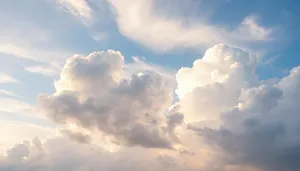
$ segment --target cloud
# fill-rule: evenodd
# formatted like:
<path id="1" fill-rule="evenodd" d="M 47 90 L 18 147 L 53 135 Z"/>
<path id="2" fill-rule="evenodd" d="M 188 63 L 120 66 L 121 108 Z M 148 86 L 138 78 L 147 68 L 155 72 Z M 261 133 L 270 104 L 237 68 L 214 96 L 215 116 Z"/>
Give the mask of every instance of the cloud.
<path id="1" fill-rule="evenodd" d="M 257 40 L 268 40 L 271 36 L 273 30 L 269 28 L 263 28 L 263 27 L 258 25 L 257 21 L 257 17 L 253 16 L 249 16 L 245 18 L 235 30 L 238 35 L 240 35 L 247 36 L 243 38 L 250 39 L 251 39 L 251 37 Z"/>
<path id="2" fill-rule="evenodd" d="M 27 103 L 23 101 L 6 97 L 8 98 L 0 98 L 0 111 L 15 113 L 29 113 L 27 114 L 33 113 L 31 114 L 35 113 L 36 109 L 34 106 Z"/>
<path id="3" fill-rule="evenodd" d="M 192 68 L 187 67 L 180 69 L 176 75 L 176 79 L 178 84 L 176 91 L 177 94 L 180 99 L 179 106 L 180 104 L 180 109 L 184 114 L 186 122 L 196 122 L 200 121 L 212 126 L 212 121 L 217 127 L 219 124 L 220 112 L 230 109 L 236 105 L 240 92 L 244 88 L 254 86 L 258 84 L 259 82 L 258 78 L 255 72 L 256 58 L 248 53 L 236 48 L 232 48 L 224 44 L 219 44 L 207 50 L 202 58 L 194 61 Z"/>
<path id="4" fill-rule="evenodd" d="M 30 67 L 25 67 L 24 69 L 29 72 L 36 73 L 47 76 L 55 76 L 59 74 L 59 72 L 57 68 L 50 66 L 28 66 Z"/>
<path id="5" fill-rule="evenodd" d="M 7 150 L 5 157 L 0 158 L 0 170 L 13 171 L 45 170 L 53 170 L 60 171 L 67 170 L 71 171 L 80 170 L 85 170 L 96 171 L 100 168 L 104 170 L 127 171 L 137 171 L 142 169 L 148 171 L 158 171 L 167 170 L 178 171 L 183 169 L 184 165 L 183 161 L 179 161 L 175 159 L 174 155 L 164 154 L 160 154 L 156 152 L 150 152 L 140 148 L 126 149 L 121 149 L 111 153 L 109 150 L 97 145 L 83 145 L 69 140 L 60 136 L 55 136 L 44 140 L 35 139 L 32 141 L 25 141 L 22 143 L 15 144 L 13 148 Z"/>
<path id="6" fill-rule="evenodd" d="M 0 159 L 0 171 L 9 169 L 23 171 L 41 168 L 48 170 L 97 170 L 101 169 L 106 170 L 157 170 L 222 171 L 252 170 L 267 171 L 295 171 L 299 167 L 298 158 L 300 154 L 299 124 L 300 120 L 298 116 L 300 92 L 300 66 L 292 69 L 289 75 L 279 79 L 267 80 L 259 80 L 256 72 L 257 58 L 249 53 L 237 48 L 233 48 L 224 44 L 219 44 L 207 50 L 203 57 L 195 61 L 191 67 L 186 67 L 179 70 L 176 75 L 177 88 L 164 76 L 150 66 L 150 71 L 143 70 L 144 64 L 141 72 L 136 71 L 137 67 L 129 71 L 124 62 L 124 58 L 120 52 L 111 50 L 106 51 L 94 52 L 87 56 L 74 55 L 67 60 L 60 74 L 60 78 L 54 82 L 55 90 L 53 94 L 39 96 L 38 100 L 44 111 L 51 120 L 58 124 L 71 125 L 68 129 L 62 129 L 59 136 L 49 138 L 44 141 L 26 142 L 17 145 L 13 148 L 7 150 L 7 156 Z M 173 102 L 174 88 L 179 100 Z"/>
<path id="7" fill-rule="evenodd" d="M 19 83 L 19 81 L 15 78 L 12 76 L 2 72 L 0 74 L 0 83 Z"/>
<path id="8" fill-rule="evenodd" d="M 62 58 L 61 57 L 67 56 L 71 55 L 69 53 L 60 51 L 48 51 L 44 49 L 40 49 L 32 45 L 28 42 L 27 41 L 28 44 L 25 43 L 25 42 L 17 44 L 18 43 L 13 43 L 7 42 L 5 43 L 0 43 L 0 53 L 2 53 L 8 55 L 12 55 L 21 58 L 29 59 L 35 61 L 56 65 L 60 63 Z"/>
<path id="9" fill-rule="evenodd" d="M 249 48 L 250 44 L 255 42 L 260 43 L 271 38 L 272 29 L 261 26 L 256 22 L 256 18 L 252 16 L 248 16 L 237 26 L 231 30 L 225 28 L 228 26 L 216 25 L 212 25 L 210 21 L 203 17 L 197 18 L 197 21 L 188 22 L 182 19 L 177 18 L 169 14 L 158 14 L 159 12 L 155 11 L 154 6 L 156 5 L 154 0 L 131 0 L 127 1 L 111 0 L 107 0 L 113 7 L 116 14 L 116 22 L 120 32 L 125 36 L 148 47 L 158 51 L 164 51 L 173 50 L 177 48 L 207 48 L 220 43 L 224 43 L 243 48 Z"/>
<path id="10" fill-rule="evenodd" d="M 45 48 L 51 45 L 47 44 L 50 42 L 54 42 L 53 38 L 54 39 L 57 33 L 55 35 L 54 33 L 44 29 L 37 26 L 36 27 L 32 26 L 28 26 L 28 24 L 24 24 L 23 22 L 19 22 L 19 24 L 15 24 L 14 27 L 0 28 L 1 32 L 0 33 L 1 40 L 0 41 L 0 53 L 5 55 L 1 55 L 1 58 L 9 58 L 12 56 L 23 59 L 30 60 L 41 63 L 47 65 L 59 66 L 60 63 L 64 61 L 66 57 L 70 56 L 74 54 L 60 49 L 54 48 Z M 22 37 L 22 39 L 19 38 Z"/>
<path id="11" fill-rule="evenodd" d="M 50 135 L 54 133 L 55 130 L 53 128 L 49 127 L 42 126 L 27 122 L 15 121 L 8 119 L 3 119 L 1 116 L 0 123 L 0 128 L 1 126 L 0 132 L 2 137 L 3 137 L 0 142 L 0 151 L 2 152 L 3 149 L 8 149 L 12 147 L 16 142 L 21 142 L 24 140 L 30 140 L 35 137 L 37 136 L 44 139 L 45 138 Z"/>
<path id="12" fill-rule="evenodd" d="M 173 143 L 172 140 L 174 136 L 172 130 L 168 130 L 168 118 L 164 115 L 168 106 L 170 106 L 173 98 L 171 85 L 160 75 L 152 71 L 145 72 L 133 73 L 129 76 L 125 73 L 124 66 L 124 58 L 120 52 L 111 50 L 106 51 L 94 52 L 87 56 L 87 57 L 76 55 L 68 59 L 60 75 L 60 79 L 55 82 L 56 92 L 52 95 L 40 95 L 38 100 L 51 119 L 58 123 L 74 123 L 88 129 L 96 128 L 100 131 L 114 137 L 115 141 L 129 146 L 138 145 L 151 148 L 172 148 Z"/>
<path id="13" fill-rule="evenodd" d="M 149 71 L 157 72 L 165 79 L 172 83 L 176 84 L 176 80 L 175 75 L 176 71 L 172 69 L 151 63 L 150 63 L 146 61 L 141 57 L 134 56 L 133 58 L 132 56 L 133 62 L 131 63 L 127 63 L 124 67 L 124 68 L 129 74 L 132 73 L 136 73 L 140 72 Z"/>
<path id="14" fill-rule="evenodd" d="M 183 68 L 177 74 L 178 87 L 177 92 L 180 96 L 180 100 L 177 105 L 179 105 L 181 113 L 183 113 L 189 128 L 194 131 L 204 140 L 205 144 L 210 144 L 212 148 L 216 147 L 224 153 L 220 159 L 227 164 L 240 165 L 249 165 L 255 168 L 265 171 L 282 171 L 280 170 L 292 171 L 297 170 L 299 164 L 296 160 L 300 155 L 299 147 L 300 140 L 297 136 L 299 133 L 299 105 L 297 105 L 300 95 L 298 90 L 300 85 L 299 77 L 300 73 L 300 67 L 293 68 L 289 75 L 278 80 L 270 82 L 258 81 L 252 64 L 248 54 L 237 49 L 230 48 L 224 45 L 218 45 L 208 50 L 202 59 L 195 61 L 192 68 Z"/>
<path id="15" fill-rule="evenodd" d="M 91 141 L 91 137 L 87 134 L 86 134 L 79 132 L 75 132 L 69 129 L 62 129 L 64 130 L 59 131 L 67 137 L 80 143 L 89 143 Z"/>
<path id="16" fill-rule="evenodd" d="M 10 96 L 11 97 L 16 97 L 18 98 L 21 97 L 13 92 L 7 90 L 1 89 L 0 90 L 0 95 Z"/>
<path id="17" fill-rule="evenodd" d="M 93 16 L 93 11 L 90 7 L 86 0 L 75 0 L 77 1 L 71 0 L 56 0 L 56 3 L 63 9 L 70 13 L 75 17 L 81 20 L 85 23 L 88 22 L 92 22 L 94 17 Z"/>

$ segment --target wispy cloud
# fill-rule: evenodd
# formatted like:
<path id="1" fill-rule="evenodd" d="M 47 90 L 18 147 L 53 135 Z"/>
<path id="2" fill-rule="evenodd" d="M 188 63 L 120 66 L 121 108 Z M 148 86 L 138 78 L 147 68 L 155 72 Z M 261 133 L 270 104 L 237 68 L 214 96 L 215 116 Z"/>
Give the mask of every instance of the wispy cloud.
<path id="1" fill-rule="evenodd" d="M 59 6 L 60 7 L 70 13 L 75 17 L 81 20 L 82 21 L 87 24 L 93 21 L 93 11 L 90 7 L 88 3 L 84 0 L 56 0 L 56 2 Z"/>
<path id="2" fill-rule="evenodd" d="M 19 83 L 19 80 L 12 76 L 2 72 L 0 72 L 0 83 Z"/>
<path id="3" fill-rule="evenodd" d="M 205 18 L 201 18 L 197 21 L 192 22 L 193 24 L 186 25 L 186 21 L 172 17 L 167 17 L 162 15 L 158 15 L 154 8 L 154 0 L 139 0 L 141 1 L 133 0 L 124 1 L 114 0 L 108 0 L 114 8 L 116 12 L 116 20 L 118 28 L 123 35 L 140 43 L 143 45 L 159 51 L 165 51 L 177 48 L 188 47 L 197 48 L 202 47 L 206 48 L 219 43 L 225 43 L 239 47 L 245 48 L 248 43 L 264 41 L 269 39 L 272 31 L 272 29 L 261 27 L 252 16 L 246 17 L 237 27 L 232 30 L 228 30 L 226 26 L 209 24 L 210 22 Z"/>
<path id="4" fill-rule="evenodd" d="M 253 16 L 249 16 L 245 18 L 235 30 L 237 35 L 242 35 L 241 39 L 246 39 L 262 40 L 269 40 L 270 38 L 270 36 L 273 30 L 270 28 L 265 28 L 259 25 L 258 26 L 257 19 L 258 21 L 257 17 Z"/>
<path id="5" fill-rule="evenodd" d="M 43 62 L 41 63 L 51 64 L 55 65 L 61 62 L 70 55 L 74 54 L 67 51 L 62 48 L 47 48 L 47 46 L 41 46 L 55 41 L 53 37 L 55 37 L 55 33 L 48 30 L 42 28 L 37 25 L 32 25 L 24 24 L 20 21 L 21 24 L 16 25 L 13 27 L 0 27 L 0 53 L 2 54 L 11 55 L 20 58 L 28 59 L 34 61 Z M 22 39 L 19 38 L 22 37 Z"/>
<path id="6" fill-rule="evenodd" d="M 0 111 L 12 113 L 20 113 L 33 114 L 36 109 L 34 106 L 27 103 L 23 101 L 14 99 L 12 98 L 0 98 Z"/>
<path id="7" fill-rule="evenodd" d="M 14 97 L 21 97 L 18 95 L 13 92 L 7 90 L 1 89 L 0 90 L 0 95 L 2 95 Z"/>
<path id="8" fill-rule="evenodd" d="M 25 67 L 24 69 L 29 72 L 35 73 L 47 76 L 55 76 L 59 74 L 59 70 L 57 68 L 50 66 L 44 66 L 40 65 L 42 66 L 33 66 Z"/>

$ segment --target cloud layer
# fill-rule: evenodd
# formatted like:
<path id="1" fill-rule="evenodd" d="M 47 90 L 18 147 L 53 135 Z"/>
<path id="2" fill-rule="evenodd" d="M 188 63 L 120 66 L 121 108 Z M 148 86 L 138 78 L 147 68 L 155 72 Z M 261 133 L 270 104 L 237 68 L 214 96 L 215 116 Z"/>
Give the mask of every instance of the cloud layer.
<path id="1" fill-rule="evenodd" d="M 120 52 L 111 50 L 94 52 L 87 56 L 76 55 L 69 58 L 66 62 L 61 72 L 60 77 L 55 83 L 55 93 L 47 95 L 40 95 L 38 99 L 42 108 L 50 119 L 58 124 L 66 124 L 70 127 L 61 131 L 62 136 L 57 136 L 41 141 L 35 138 L 33 142 L 24 142 L 6 151 L 6 157 L 1 159 L 0 170 L 24 171 L 29 170 L 96 170 L 100 168 L 104 170 L 169 170 L 234 171 L 240 170 L 251 171 L 296 171 L 299 167 L 298 159 L 300 155 L 299 123 L 300 73 L 300 67 L 293 68 L 288 75 L 280 79 L 264 80 L 259 80 L 256 71 L 257 62 L 255 57 L 240 49 L 230 47 L 224 44 L 219 44 L 207 50 L 204 56 L 194 62 L 192 67 L 181 68 L 174 76 L 177 82 L 177 86 L 167 77 L 152 69 L 148 71 L 134 72 L 126 70 L 124 58 Z M 178 97 L 175 103 L 174 97 Z"/>

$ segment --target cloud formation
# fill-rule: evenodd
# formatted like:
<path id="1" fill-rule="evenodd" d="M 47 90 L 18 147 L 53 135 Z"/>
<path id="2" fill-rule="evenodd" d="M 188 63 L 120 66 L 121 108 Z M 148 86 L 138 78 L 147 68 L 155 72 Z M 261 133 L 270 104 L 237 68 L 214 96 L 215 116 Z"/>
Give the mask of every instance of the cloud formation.
<path id="1" fill-rule="evenodd" d="M 255 42 L 258 43 L 272 39 L 273 30 L 270 28 L 265 28 L 257 23 L 257 17 L 248 16 L 238 25 L 234 29 L 230 30 L 225 26 L 217 25 L 213 25 L 207 18 L 203 17 L 197 18 L 197 21 L 189 22 L 183 19 L 175 17 L 170 14 L 165 14 L 160 11 L 156 11 L 154 7 L 157 2 L 154 0 L 129 0 L 125 1 L 113 0 L 106 0 L 112 5 L 113 9 L 116 13 L 116 22 L 120 32 L 125 36 L 148 47 L 158 51 L 164 51 L 173 50 L 177 48 L 204 48 L 203 50 L 216 44 L 222 43 L 224 42 L 228 44 L 243 48 L 248 48 L 250 44 Z M 204 14 L 200 16 L 205 16 Z"/>
<path id="2" fill-rule="evenodd" d="M 157 73 L 152 71 L 139 73 L 134 73 L 129 76 L 124 72 L 124 58 L 121 53 L 117 51 L 110 50 L 108 51 L 94 52 L 87 56 L 87 57 L 76 55 L 68 59 L 61 73 L 59 80 L 55 82 L 56 92 L 52 95 L 40 95 L 39 102 L 47 112 L 49 117 L 57 123 L 67 123 L 71 122 L 88 129 L 96 127 L 100 131 L 105 133 L 114 137 L 116 142 L 128 145 L 139 145 L 152 148 L 172 148 L 173 130 L 178 121 L 172 118 L 168 119 L 164 114 L 168 115 L 166 110 L 171 105 L 172 99 L 172 88 L 164 78 Z M 166 129 L 171 127 L 172 129 Z"/>
<path id="3" fill-rule="evenodd" d="M 300 142 L 296 135 L 299 133 L 299 107 L 297 103 L 299 97 L 300 75 L 300 67 L 293 68 L 289 75 L 276 81 L 259 81 L 255 73 L 255 65 L 251 61 L 248 54 L 237 49 L 230 48 L 225 45 L 217 45 L 207 51 L 203 58 L 195 62 L 192 68 L 183 68 L 177 73 L 178 87 L 177 92 L 181 97 L 178 103 L 181 107 L 181 111 L 184 115 L 189 128 L 194 131 L 209 144 L 219 147 L 224 153 L 224 160 L 229 164 L 243 164 L 250 165 L 265 171 L 282 171 L 280 170 L 293 171 L 299 167 L 297 160 L 300 154 L 299 148 Z"/>
<path id="4" fill-rule="evenodd" d="M 203 58 L 196 60 L 193 64 L 192 68 L 181 68 L 176 75 L 176 79 L 178 84 L 176 92 L 180 100 L 179 104 L 187 122 L 196 122 L 200 121 L 206 124 L 220 126 L 220 114 L 222 111 L 230 109 L 237 104 L 240 93 L 243 88 L 251 87 L 257 85 L 259 82 L 258 78 L 255 72 L 256 58 L 248 53 L 236 48 L 231 48 L 224 44 L 219 44 L 207 50 Z"/>
<path id="5" fill-rule="evenodd" d="M 137 170 L 156 171 L 161 171 L 166 169 L 171 170 L 178 171 L 183 168 L 184 165 L 178 166 L 177 160 L 172 156 L 164 154 L 160 154 L 155 152 L 150 152 L 140 148 L 128 149 L 124 149 L 114 152 L 110 152 L 108 149 L 102 148 L 96 145 L 84 145 L 73 142 L 63 137 L 55 137 L 49 138 L 44 141 L 37 139 L 30 141 L 25 141 L 22 143 L 16 144 L 13 148 L 6 151 L 6 156 L 1 158 L 0 159 L 0 171 L 19 171 L 42 170 L 48 171 L 52 170 L 59 171 L 69 170 L 71 171 L 80 170 L 85 171 L 83 170 L 95 171 L 100 169 L 104 170 L 127 171 Z"/>
<path id="6" fill-rule="evenodd" d="M 120 52 L 111 50 L 94 52 L 87 56 L 74 55 L 67 60 L 58 79 L 55 83 L 55 93 L 48 95 L 40 95 L 38 99 L 41 106 L 51 120 L 58 124 L 71 124 L 83 130 L 82 132 L 75 129 L 64 129 L 60 132 L 62 136 L 49 138 L 45 141 L 41 142 L 35 139 L 35 143 L 26 141 L 6 151 L 6 156 L 0 160 L 0 170 L 24 171 L 42 168 L 46 170 L 96 170 L 100 168 L 104 170 L 145 170 L 158 171 L 162 170 L 235 171 L 239 170 L 252 171 L 296 171 L 299 167 L 298 159 L 300 155 L 299 125 L 300 120 L 298 116 L 299 110 L 300 67 L 293 68 L 288 75 L 280 79 L 266 80 L 259 80 L 256 71 L 257 62 L 255 57 L 240 49 L 230 47 L 224 44 L 219 44 L 207 50 L 204 56 L 194 62 L 192 67 L 181 68 L 176 75 L 177 87 L 165 77 L 154 70 L 138 72 L 129 72 L 125 67 L 124 58 Z M 178 99 L 174 104 L 173 97 L 178 95 Z M 99 141 L 99 137 L 106 137 Z"/>

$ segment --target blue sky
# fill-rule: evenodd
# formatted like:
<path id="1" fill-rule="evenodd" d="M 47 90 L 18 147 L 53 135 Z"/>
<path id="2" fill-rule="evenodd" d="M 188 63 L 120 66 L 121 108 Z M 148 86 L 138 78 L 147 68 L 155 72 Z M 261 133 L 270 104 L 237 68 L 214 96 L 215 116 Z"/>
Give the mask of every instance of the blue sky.
<path id="1" fill-rule="evenodd" d="M 0 170 L 7 168 L 17 169 L 25 163 L 34 167 L 42 165 L 49 170 L 75 170 L 80 160 L 86 168 L 98 168 L 103 167 L 109 170 L 132 170 L 146 167 L 141 165 L 131 167 L 124 158 L 133 159 L 134 163 L 153 163 L 154 170 L 165 170 L 156 165 L 157 155 L 163 166 L 178 162 L 173 171 L 183 170 L 254 171 L 294 171 L 299 165 L 294 154 L 300 156 L 299 117 L 300 57 L 300 21 L 299 2 L 294 0 L 42 0 L 0 0 L 0 133 L 4 138 L 0 140 L 0 151 L 3 149 L 7 158 L 0 156 Z M 91 152 L 86 148 L 106 150 L 112 153 L 99 162 L 99 154 L 94 154 L 96 150 Z M 44 161 L 37 160 L 44 150 L 43 143 L 46 151 L 55 151 L 46 155 Z M 74 141 L 89 144 L 83 147 Z M 74 151 L 72 158 L 65 155 Z M 135 156 L 136 150 L 140 150 L 140 156 Z M 218 148 L 210 147 L 211 143 Z"/>
<path id="2" fill-rule="evenodd" d="M 156 18 L 161 18 L 167 21 L 181 22 L 181 26 L 189 30 L 198 25 L 216 28 L 224 28 L 229 32 L 237 28 L 248 16 L 258 26 L 265 30 L 271 29 L 270 40 L 255 40 L 251 41 L 241 40 L 231 40 L 233 36 L 210 42 L 205 42 L 205 37 L 200 37 L 204 42 L 199 41 L 190 46 L 180 42 L 175 47 L 164 49 L 159 48 L 159 42 L 152 43 L 139 37 L 132 37 L 130 30 L 126 33 L 122 30 L 122 24 L 118 24 L 118 11 L 123 9 L 114 9 L 113 5 L 105 1 L 88 1 L 83 8 L 89 8 L 90 12 L 82 13 L 75 10 L 76 6 L 68 1 L 34 0 L 23 1 L 13 0 L 2 0 L 0 5 L 1 11 L 1 49 L 1 71 L 17 79 L 21 83 L 2 83 L 0 88 L 13 92 L 24 98 L 21 99 L 28 103 L 35 104 L 37 93 L 49 93 L 53 91 L 52 81 L 59 75 L 46 76 L 39 73 L 26 72 L 25 68 L 31 66 L 42 66 L 49 67 L 49 63 L 59 63 L 60 67 L 67 58 L 76 53 L 86 55 L 93 51 L 113 49 L 121 51 L 129 63 L 132 56 L 144 57 L 147 62 L 169 68 L 173 70 L 177 70 L 185 66 L 191 66 L 195 59 L 201 58 L 206 48 L 213 44 L 223 43 L 232 44 L 240 48 L 249 49 L 251 53 L 257 54 L 262 61 L 258 68 L 259 76 L 263 79 L 287 75 L 286 71 L 299 64 L 298 52 L 299 36 L 297 31 L 300 26 L 298 19 L 300 14 L 297 9 L 297 2 L 280 0 L 274 1 L 269 0 L 263 1 L 248 1 L 228 0 L 198 1 L 190 0 L 185 2 L 179 1 L 158 1 L 152 2 L 150 12 L 157 14 Z M 245 33 L 240 33 L 239 37 L 246 37 Z M 4 46 L 13 45 L 12 50 Z M 145 22 L 141 29 L 149 24 Z M 148 36 L 146 32 L 139 36 Z M 164 43 L 169 43 L 173 40 L 168 40 Z"/>
<path id="3" fill-rule="evenodd" d="M 86 7 L 92 11 L 92 15 L 71 11 L 77 8 L 67 1 L 56 2 L 49 0 L 30 0 L 26 1 L 8 0 L 3 0 L 0 5 L 1 11 L 1 50 L 1 71 L 16 78 L 21 83 L 15 84 L 8 83 L 2 84 L 0 88 L 14 92 L 22 97 L 27 103 L 34 104 L 38 93 L 50 93 L 53 89 L 52 82 L 57 76 L 45 76 L 38 73 L 27 72 L 23 69 L 30 66 L 47 66 L 51 62 L 63 64 L 65 59 L 71 55 L 77 53 L 86 55 L 93 51 L 112 49 L 121 51 L 127 61 L 131 62 L 131 56 L 137 56 L 144 57 L 147 62 L 176 70 L 185 66 L 191 66 L 193 61 L 203 55 L 205 49 L 211 44 L 225 43 L 250 50 L 253 54 L 258 54 L 262 61 L 258 69 L 259 76 L 263 79 L 287 75 L 286 71 L 299 64 L 298 52 L 299 38 L 298 30 L 300 26 L 298 19 L 299 15 L 296 1 L 272 0 L 260 1 L 217 0 L 209 1 L 198 1 L 190 0 L 185 2 L 177 1 L 157 1 L 152 4 L 151 13 L 159 14 L 155 17 L 179 22 L 188 29 L 200 23 L 204 26 L 215 28 L 224 28 L 229 32 L 238 27 L 245 18 L 251 17 L 261 29 L 271 29 L 270 40 L 255 40 L 251 41 L 239 40 L 234 40 L 230 37 L 222 38 L 211 43 L 201 42 L 186 47 L 183 43 L 178 43 L 177 47 L 166 49 L 159 49 L 159 43 L 144 42 L 144 39 L 134 38 L 128 33 L 122 32 L 122 25 L 117 23 L 117 11 L 107 1 L 87 1 Z M 5 45 L 12 45 L 19 49 L 12 49 L 12 51 L 21 51 L 16 53 L 5 51 Z M 238 36 L 242 37 L 247 33 L 242 33 Z M 207 39 L 202 36 L 198 39 Z M 144 23 L 146 28 L 148 23 Z"/>

